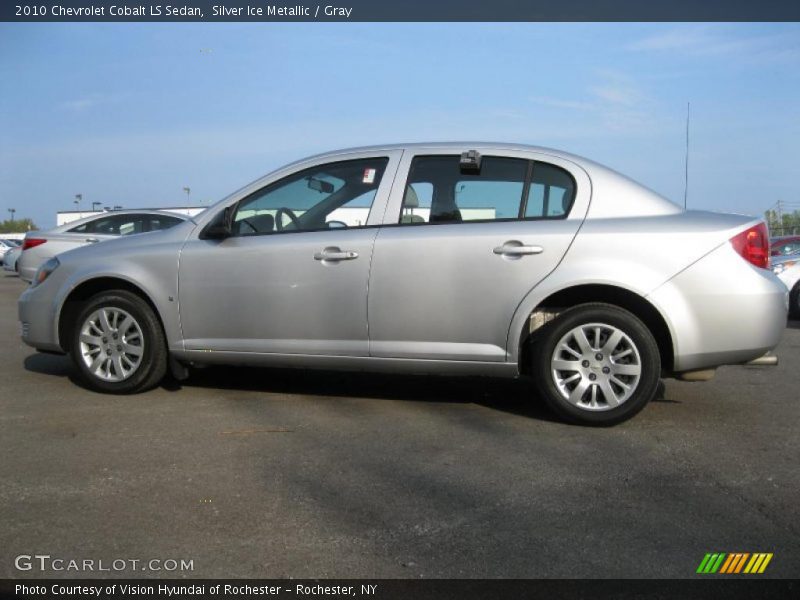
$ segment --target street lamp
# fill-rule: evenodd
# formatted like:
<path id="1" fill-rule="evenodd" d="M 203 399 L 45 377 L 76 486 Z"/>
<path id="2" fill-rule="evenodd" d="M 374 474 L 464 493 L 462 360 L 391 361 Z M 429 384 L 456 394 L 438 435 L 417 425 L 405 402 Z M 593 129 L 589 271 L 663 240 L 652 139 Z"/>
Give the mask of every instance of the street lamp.
<path id="1" fill-rule="evenodd" d="M 82 199 L 82 194 L 75 194 L 75 198 L 74 203 L 76 206 L 77 211 L 80 212 L 80 203 Z"/>
<path id="2" fill-rule="evenodd" d="M 185 187 L 187 186 L 183 187 L 183 191 L 186 193 L 187 197 L 187 203 L 190 203 L 190 194 L 191 190 L 190 187 Z"/>
<path id="3" fill-rule="evenodd" d="M 95 206 L 99 206 L 102 204 L 99 202 L 95 201 L 93 202 L 92 203 L 92 211 L 95 212 L 96 210 Z"/>
<path id="4" fill-rule="evenodd" d="M 11 213 L 11 221 L 13 224 L 14 220 L 14 215 L 16 211 L 16 209 L 14 208 L 10 208 L 9 207 L 8 212 Z"/>

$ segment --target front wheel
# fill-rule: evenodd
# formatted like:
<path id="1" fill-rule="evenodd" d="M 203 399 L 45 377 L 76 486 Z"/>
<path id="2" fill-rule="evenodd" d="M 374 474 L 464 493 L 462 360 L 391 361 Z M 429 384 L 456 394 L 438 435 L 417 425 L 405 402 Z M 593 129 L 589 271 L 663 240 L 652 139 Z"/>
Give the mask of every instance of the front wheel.
<path id="1" fill-rule="evenodd" d="M 138 296 L 123 290 L 113 290 L 96 294 L 81 307 L 72 335 L 71 355 L 83 381 L 92 389 L 108 393 L 126 394 L 144 391 L 157 385 L 165 375 L 168 361 L 166 343 L 160 323 L 149 304 Z"/>
<path id="2" fill-rule="evenodd" d="M 572 422 L 591 425 L 612 425 L 633 417 L 656 395 L 661 369 L 659 351 L 652 334 L 638 318 L 624 309 L 609 304 L 594 303 L 575 306 L 565 311 L 556 319 L 543 327 L 532 348 L 532 374 L 537 388 L 550 407 L 561 417 Z"/>

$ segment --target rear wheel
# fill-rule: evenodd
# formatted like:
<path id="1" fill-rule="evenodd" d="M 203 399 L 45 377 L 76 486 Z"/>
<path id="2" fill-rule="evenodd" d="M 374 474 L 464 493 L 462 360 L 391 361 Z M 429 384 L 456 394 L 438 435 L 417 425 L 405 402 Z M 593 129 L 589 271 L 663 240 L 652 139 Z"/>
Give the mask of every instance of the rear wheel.
<path id="1" fill-rule="evenodd" d="M 660 355 L 654 338 L 645 325 L 633 314 L 613 305 L 593 303 L 580 305 L 567 310 L 556 319 L 543 327 L 532 351 L 532 373 L 538 390 L 553 410 L 564 419 L 581 424 L 612 425 L 633 417 L 656 395 L 660 374 Z"/>
<path id="2" fill-rule="evenodd" d="M 167 353 L 166 344 L 161 326 L 151 307 L 139 296 L 123 290 L 114 290 L 101 293 L 89 299 L 79 311 L 72 337 L 71 356 L 79 371 L 82 380 L 91 388 L 102 392 L 124 394 L 144 391 L 157 385 L 165 375 L 167 368 Z"/>

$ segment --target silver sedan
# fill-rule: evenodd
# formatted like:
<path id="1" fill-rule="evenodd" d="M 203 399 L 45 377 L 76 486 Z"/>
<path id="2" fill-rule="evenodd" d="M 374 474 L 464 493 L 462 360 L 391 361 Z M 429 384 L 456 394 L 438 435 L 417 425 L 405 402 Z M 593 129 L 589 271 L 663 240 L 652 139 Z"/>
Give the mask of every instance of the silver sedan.
<path id="1" fill-rule="evenodd" d="M 328 153 L 293 163 L 237 191 L 197 217 L 171 229 L 70 251 L 43 264 L 18 304 L 24 342 L 42 351 L 70 353 L 81 379 L 92 389 L 110 393 L 134 393 L 156 386 L 168 372 L 183 379 L 192 365 L 235 364 L 532 378 L 540 396 L 564 419 L 587 424 L 613 424 L 634 416 L 655 396 L 660 376 L 708 380 L 717 365 L 748 363 L 778 345 L 786 320 L 787 290 L 769 269 L 769 239 L 763 220 L 739 215 L 688 212 L 624 176 L 587 159 L 549 149 L 521 145 L 446 143 L 362 148 Z"/>
<path id="2" fill-rule="evenodd" d="M 31 281 L 40 265 L 49 259 L 65 251 L 85 245 L 105 241 L 119 236 L 166 229 L 184 221 L 186 217 L 182 215 L 163 211 L 137 210 L 124 211 L 120 210 L 95 215 L 71 222 L 47 231 L 29 231 L 24 238 L 18 269 L 21 278 L 26 281 Z"/>

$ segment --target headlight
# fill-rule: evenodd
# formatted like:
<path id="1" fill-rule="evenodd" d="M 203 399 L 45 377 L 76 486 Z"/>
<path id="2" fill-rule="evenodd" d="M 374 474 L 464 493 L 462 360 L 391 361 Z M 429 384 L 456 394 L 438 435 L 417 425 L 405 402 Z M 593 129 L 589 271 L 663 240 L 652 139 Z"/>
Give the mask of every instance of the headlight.
<path id="1" fill-rule="evenodd" d="M 35 287 L 45 281 L 56 269 L 60 264 L 57 258 L 53 257 L 41 265 L 37 271 L 31 283 L 31 287 Z"/>

